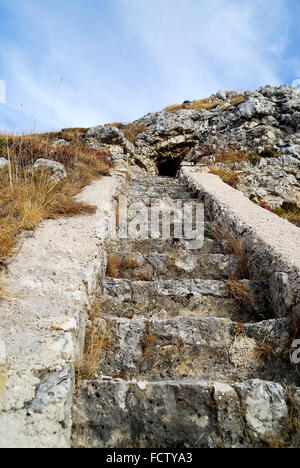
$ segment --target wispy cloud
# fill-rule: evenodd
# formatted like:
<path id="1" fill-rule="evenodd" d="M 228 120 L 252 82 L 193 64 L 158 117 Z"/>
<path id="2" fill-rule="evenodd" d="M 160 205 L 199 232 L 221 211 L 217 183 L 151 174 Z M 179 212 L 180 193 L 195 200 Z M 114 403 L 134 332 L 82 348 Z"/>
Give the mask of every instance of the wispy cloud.
<path id="1" fill-rule="evenodd" d="M 1 21 L 5 26 L 0 33 L 0 78 L 7 80 L 8 96 L 8 105 L 28 116 L 28 129 L 34 120 L 38 129 L 46 128 L 53 129 L 65 126 L 88 126 L 103 122 L 119 120 L 129 121 L 147 112 L 158 110 L 166 105 L 186 99 L 204 97 L 219 89 L 254 88 L 264 84 L 279 84 L 286 79 L 285 69 L 293 73 L 297 68 L 299 61 L 299 52 L 288 57 L 286 51 L 291 42 L 294 0 L 251 0 L 211 0 L 207 2 L 196 0 L 146 0 L 85 0 L 45 1 L 28 0 L 21 3 L 0 0 Z M 8 125 L 18 129 L 18 119 L 8 119 L 0 108 L 0 128 Z"/>

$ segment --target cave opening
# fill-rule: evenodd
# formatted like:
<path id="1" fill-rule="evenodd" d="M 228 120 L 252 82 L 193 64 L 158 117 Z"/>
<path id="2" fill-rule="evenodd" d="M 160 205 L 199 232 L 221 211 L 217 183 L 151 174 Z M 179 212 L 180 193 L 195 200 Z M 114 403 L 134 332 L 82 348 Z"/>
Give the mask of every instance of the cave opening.
<path id="1" fill-rule="evenodd" d="M 176 177 L 176 175 L 180 168 L 182 162 L 182 158 L 162 158 L 157 161 L 157 164 L 158 172 L 160 176 L 171 177 Z"/>

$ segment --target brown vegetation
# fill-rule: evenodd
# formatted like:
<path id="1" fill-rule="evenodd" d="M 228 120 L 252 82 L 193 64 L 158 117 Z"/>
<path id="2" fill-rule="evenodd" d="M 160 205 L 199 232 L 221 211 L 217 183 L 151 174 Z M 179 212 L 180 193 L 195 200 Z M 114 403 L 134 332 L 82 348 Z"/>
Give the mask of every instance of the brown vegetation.
<path id="1" fill-rule="evenodd" d="M 239 281 L 235 280 L 229 280 L 225 282 L 230 293 L 241 305 L 247 309 L 251 308 L 251 298 L 248 290 L 245 284 Z"/>
<path id="2" fill-rule="evenodd" d="M 219 176 L 223 182 L 227 184 L 235 189 L 237 188 L 239 181 L 239 172 L 229 169 L 222 167 L 214 166 L 210 166 L 209 169 L 210 169 L 210 173 Z"/>
<path id="3" fill-rule="evenodd" d="M 211 234 L 214 238 L 216 240 L 222 244 L 224 249 L 224 253 L 228 255 L 233 254 L 238 257 L 238 264 L 237 266 L 236 277 L 232 279 L 245 279 L 250 277 L 249 266 L 249 262 L 247 254 L 245 247 L 243 238 L 231 230 L 224 226 L 222 226 L 216 222 L 211 222 L 208 227 Z"/>
<path id="4" fill-rule="evenodd" d="M 276 350 L 272 344 L 268 343 L 258 343 L 256 348 L 254 352 L 254 358 L 259 361 L 263 360 L 264 361 L 270 363 L 276 356 L 277 355 Z"/>
<path id="5" fill-rule="evenodd" d="M 147 358 L 148 355 L 158 338 L 157 336 L 153 334 L 152 328 L 150 322 L 146 320 L 145 325 L 146 323 L 146 328 L 143 336 L 141 346 L 142 344 L 142 355 L 138 363 L 138 367 L 140 371 L 142 369 L 141 368 Z"/>
<path id="6" fill-rule="evenodd" d="M 139 135 L 140 134 L 146 130 L 146 128 L 144 125 L 140 125 L 135 123 L 131 123 L 126 125 L 121 129 L 125 137 L 129 142 L 134 143 L 137 139 Z"/>
<path id="7" fill-rule="evenodd" d="M 33 230 L 41 220 L 93 213 L 95 208 L 76 201 L 74 197 L 88 184 L 93 180 L 109 174 L 110 168 L 110 161 L 106 154 L 97 150 L 85 147 L 81 140 L 84 129 L 66 129 L 59 133 L 18 136 L 0 135 L 0 156 L 6 158 L 9 162 L 8 169 L 0 170 L 0 264 L 6 264 L 9 256 L 15 249 L 19 233 L 25 230 Z M 46 172 L 40 171 L 32 174 L 27 170 L 39 158 L 50 159 L 61 163 L 67 168 L 68 178 L 56 183 Z M 53 146 L 53 141 L 59 137 L 70 141 L 70 146 Z M 0 297 L 3 297 L 3 286 L 0 290 Z"/>
<path id="8" fill-rule="evenodd" d="M 107 275 L 108 276 L 112 278 L 116 278 L 120 277 L 121 271 L 125 269 L 126 270 L 134 269 L 138 267 L 139 263 L 132 257 L 132 253 L 130 253 L 128 257 L 121 257 L 118 255 L 111 256 L 108 260 Z"/>
<path id="9" fill-rule="evenodd" d="M 101 355 L 105 350 L 107 350 L 110 344 L 111 330 L 112 325 L 108 322 L 105 332 L 102 332 L 94 325 L 87 330 L 86 340 L 85 347 L 82 359 L 76 364 L 77 376 L 79 381 L 84 380 L 91 380 L 97 377 L 95 374 L 100 365 Z"/>
<path id="10" fill-rule="evenodd" d="M 169 106 L 164 109 L 166 112 L 175 113 L 179 111 L 184 109 L 189 110 L 195 110 L 199 111 L 204 110 L 211 110 L 219 106 L 227 104 L 227 107 L 223 110 L 226 110 L 233 106 L 236 106 L 244 102 L 244 96 L 240 95 L 236 97 L 230 98 L 230 94 L 228 91 L 226 100 L 219 100 L 214 97 L 205 98 L 200 100 L 196 100 L 191 102 L 186 102 L 182 104 L 173 105 Z"/>

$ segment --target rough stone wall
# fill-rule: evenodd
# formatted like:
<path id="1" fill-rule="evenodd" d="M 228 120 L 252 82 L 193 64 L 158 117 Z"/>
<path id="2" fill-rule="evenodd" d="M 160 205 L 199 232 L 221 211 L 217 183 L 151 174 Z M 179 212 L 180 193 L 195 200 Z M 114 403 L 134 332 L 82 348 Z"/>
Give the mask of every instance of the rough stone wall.
<path id="1" fill-rule="evenodd" d="M 207 173 L 205 167 L 189 167 L 181 167 L 180 177 L 187 181 L 190 186 L 199 191 L 199 196 L 203 201 L 206 209 L 213 221 L 216 221 L 226 228 L 232 230 L 244 238 L 244 242 L 250 261 L 251 275 L 261 278 L 265 278 L 269 280 L 275 314 L 279 316 L 286 316 L 292 312 L 300 314 L 300 230 L 285 220 L 253 203 L 242 194 L 222 182 L 219 177 Z"/>
<path id="2" fill-rule="evenodd" d="M 97 213 L 92 216 L 81 217 L 43 222 L 35 233 L 26 233 L 20 241 L 20 251 L 10 264 L 6 277 L 7 287 L 12 296 L 0 304 L 0 358 L 5 386 L 0 395 L 0 447 L 11 448 L 58 448 L 70 446 L 71 423 L 71 411 L 74 389 L 74 364 L 82 353 L 84 341 L 86 314 L 91 304 L 98 276 L 104 274 L 107 264 L 105 247 L 101 238 L 112 212 L 113 197 L 124 180 L 126 168 L 120 161 L 116 166 L 112 177 L 106 177 L 86 188 L 79 196 L 79 200 L 98 207 Z"/>

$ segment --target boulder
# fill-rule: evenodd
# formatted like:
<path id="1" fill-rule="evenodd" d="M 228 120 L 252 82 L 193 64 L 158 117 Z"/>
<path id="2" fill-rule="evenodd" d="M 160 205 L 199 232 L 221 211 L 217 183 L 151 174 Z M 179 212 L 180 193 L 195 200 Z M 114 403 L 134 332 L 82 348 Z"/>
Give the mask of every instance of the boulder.
<path id="1" fill-rule="evenodd" d="M 48 173 L 55 181 L 59 181 L 63 179 L 67 178 L 67 172 L 64 166 L 60 163 L 56 161 L 45 159 L 38 159 L 34 164 L 30 170 L 31 174 L 40 171 L 44 171 Z"/>
<path id="2" fill-rule="evenodd" d="M 69 142 L 63 139 L 57 139 L 53 142 L 53 146 L 55 147 L 64 146 L 69 146 L 70 144 Z"/>

